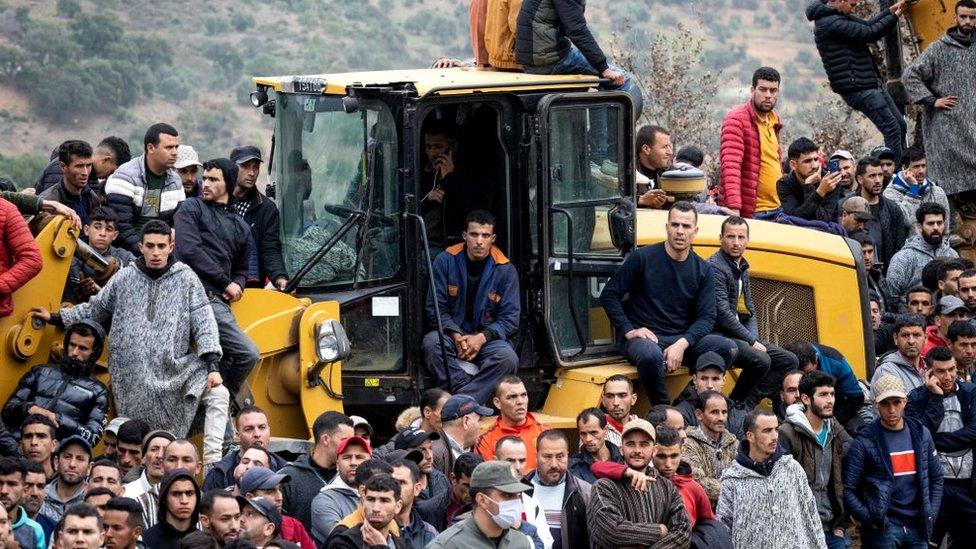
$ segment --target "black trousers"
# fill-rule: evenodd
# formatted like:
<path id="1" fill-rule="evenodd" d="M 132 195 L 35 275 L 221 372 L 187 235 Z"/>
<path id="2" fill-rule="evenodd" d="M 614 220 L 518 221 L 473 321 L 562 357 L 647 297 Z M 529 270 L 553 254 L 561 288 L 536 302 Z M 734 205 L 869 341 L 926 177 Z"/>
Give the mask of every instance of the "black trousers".
<path id="1" fill-rule="evenodd" d="M 940 545 L 945 535 L 949 535 L 951 540 L 948 544 L 949 549 L 956 548 L 971 547 L 976 539 L 976 497 L 974 497 L 972 480 L 968 479 L 963 480 L 945 479 L 943 494 L 938 516 L 934 525 L 932 543 Z"/>
<path id="2" fill-rule="evenodd" d="M 774 395 L 780 388 L 786 372 L 798 367 L 798 360 L 795 354 L 767 342 L 761 342 L 768 348 L 766 353 L 759 351 L 743 340 L 733 339 L 737 349 L 736 356 L 732 363 L 733 367 L 741 368 L 741 372 L 729 397 L 734 402 L 742 405 L 748 410 L 756 407 L 762 399 Z"/>

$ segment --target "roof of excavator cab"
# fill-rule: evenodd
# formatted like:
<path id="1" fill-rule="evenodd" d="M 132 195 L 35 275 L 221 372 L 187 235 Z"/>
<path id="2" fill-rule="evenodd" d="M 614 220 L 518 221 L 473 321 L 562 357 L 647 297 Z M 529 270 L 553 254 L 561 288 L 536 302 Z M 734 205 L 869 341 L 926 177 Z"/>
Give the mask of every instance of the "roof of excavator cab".
<path id="1" fill-rule="evenodd" d="M 256 86 L 266 86 L 280 93 L 293 93 L 345 95 L 348 87 L 381 87 L 403 85 L 411 85 L 421 97 L 429 94 L 452 95 L 480 92 L 549 90 L 555 89 L 568 90 L 583 90 L 597 87 L 600 77 L 589 75 L 540 75 L 472 67 L 457 67 L 445 69 L 421 69 L 374 71 L 295 76 L 253 77 Z"/>

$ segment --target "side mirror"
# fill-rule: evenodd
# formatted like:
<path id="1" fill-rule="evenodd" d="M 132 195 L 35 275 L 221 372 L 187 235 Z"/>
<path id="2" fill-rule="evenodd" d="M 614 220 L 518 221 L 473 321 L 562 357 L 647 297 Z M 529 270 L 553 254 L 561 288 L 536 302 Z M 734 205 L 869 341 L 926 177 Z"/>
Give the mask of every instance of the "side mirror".
<path id="1" fill-rule="evenodd" d="M 618 201 L 616 205 L 609 210 L 608 215 L 609 232 L 613 246 L 622 252 L 626 253 L 633 249 L 636 243 L 635 228 L 635 222 L 636 208 L 632 198 L 626 197 Z"/>

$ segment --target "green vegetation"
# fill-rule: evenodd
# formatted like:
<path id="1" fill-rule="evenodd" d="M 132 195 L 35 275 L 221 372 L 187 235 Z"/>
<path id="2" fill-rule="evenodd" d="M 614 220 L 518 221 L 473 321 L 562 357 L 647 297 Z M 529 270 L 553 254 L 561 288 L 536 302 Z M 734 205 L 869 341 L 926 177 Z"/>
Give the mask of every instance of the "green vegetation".
<path id="1" fill-rule="evenodd" d="M 207 0 L 160 3 L 147 0 L 61 0 L 39 3 L 28 0 L 0 0 L 0 131 L 10 138 L 0 160 L 0 175 L 13 176 L 20 184 L 35 179 L 37 174 L 26 172 L 20 155 L 43 155 L 67 137 L 81 137 L 94 143 L 109 133 L 136 138 L 130 144 L 137 155 L 144 127 L 161 118 L 176 124 L 186 142 L 195 146 L 204 158 L 223 154 L 244 140 L 267 147 L 271 121 L 249 106 L 247 99 L 252 75 L 426 67 L 439 56 L 469 58 L 468 2 L 451 0 Z M 819 84 L 824 77 L 801 4 L 787 0 L 663 0 L 650 6 L 646 0 L 589 0 L 586 11 L 598 38 L 608 51 L 612 33 L 628 28 L 643 41 L 630 44 L 636 50 L 647 48 L 659 33 L 675 31 L 679 25 L 690 30 L 703 50 L 694 73 L 716 75 L 718 89 L 711 107 L 716 118 L 741 99 L 751 71 L 761 64 L 776 65 L 784 75 L 782 109 L 797 135 L 805 128 L 803 113 L 810 112 L 828 96 Z M 760 48 L 753 45 L 755 39 L 765 39 Z"/>

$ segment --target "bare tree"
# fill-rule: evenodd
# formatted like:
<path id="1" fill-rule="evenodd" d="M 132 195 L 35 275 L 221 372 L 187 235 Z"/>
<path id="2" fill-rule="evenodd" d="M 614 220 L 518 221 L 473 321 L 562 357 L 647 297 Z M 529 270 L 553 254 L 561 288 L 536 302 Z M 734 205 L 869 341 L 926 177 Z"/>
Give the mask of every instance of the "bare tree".
<path id="1" fill-rule="evenodd" d="M 609 45 L 615 63 L 634 76 L 644 95 L 643 116 L 647 122 L 665 127 L 671 132 L 672 142 L 678 145 L 696 144 L 707 150 L 715 150 L 718 142 L 719 123 L 715 117 L 714 101 L 717 93 L 721 72 L 714 73 L 704 69 L 704 38 L 680 23 L 674 31 L 661 31 L 653 34 L 646 31 L 633 29 L 629 22 L 622 33 L 614 33 Z"/>

